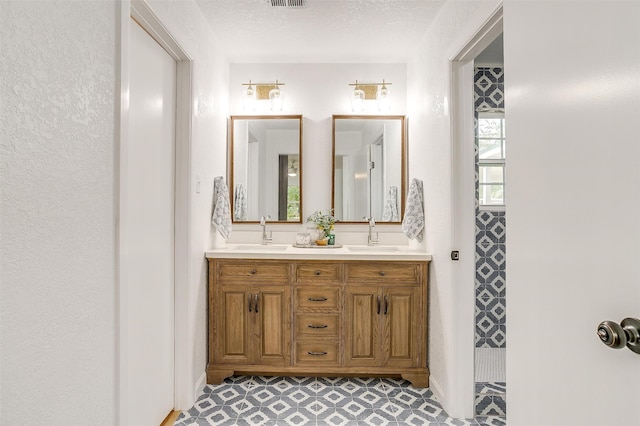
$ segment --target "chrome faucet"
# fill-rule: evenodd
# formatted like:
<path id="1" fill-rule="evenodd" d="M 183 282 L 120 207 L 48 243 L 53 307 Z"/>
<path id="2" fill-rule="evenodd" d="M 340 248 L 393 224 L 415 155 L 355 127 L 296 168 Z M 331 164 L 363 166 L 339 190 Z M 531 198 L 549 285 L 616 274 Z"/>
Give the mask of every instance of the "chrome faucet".
<path id="1" fill-rule="evenodd" d="M 369 229 L 368 232 L 368 240 L 367 245 L 370 246 L 378 245 L 379 243 L 378 233 L 376 232 L 374 238 L 374 232 L 373 234 L 372 230 L 375 226 L 375 221 L 373 217 L 366 218 L 365 216 L 365 220 L 368 220 Z"/>
<path id="2" fill-rule="evenodd" d="M 264 245 L 271 244 L 273 239 L 272 236 L 272 230 L 267 233 L 266 226 L 266 220 L 271 218 L 270 214 L 265 216 L 262 216 L 260 220 L 260 226 L 262 226 L 262 240 L 261 244 Z"/>

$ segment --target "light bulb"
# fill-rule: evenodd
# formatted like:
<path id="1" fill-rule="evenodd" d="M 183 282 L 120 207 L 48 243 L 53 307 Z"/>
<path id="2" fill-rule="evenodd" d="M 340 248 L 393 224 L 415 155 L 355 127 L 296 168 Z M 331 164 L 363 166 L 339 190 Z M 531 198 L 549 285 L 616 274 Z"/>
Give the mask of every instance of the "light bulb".
<path id="1" fill-rule="evenodd" d="M 383 84 L 376 94 L 377 105 L 379 111 L 388 111 L 390 108 L 390 95 L 389 91 L 384 83 L 383 79 Z"/>
<path id="2" fill-rule="evenodd" d="M 256 107 L 256 99 L 255 90 L 251 85 L 249 82 L 249 86 L 243 94 L 243 109 L 247 111 L 254 111 Z"/>
<path id="3" fill-rule="evenodd" d="M 357 86 L 351 94 L 351 106 L 353 112 L 361 112 L 364 110 L 365 92 Z"/>
<path id="4" fill-rule="evenodd" d="M 275 88 L 269 91 L 270 109 L 273 111 L 281 111 L 283 107 L 283 99 L 284 95 L 276 84 Z"/>

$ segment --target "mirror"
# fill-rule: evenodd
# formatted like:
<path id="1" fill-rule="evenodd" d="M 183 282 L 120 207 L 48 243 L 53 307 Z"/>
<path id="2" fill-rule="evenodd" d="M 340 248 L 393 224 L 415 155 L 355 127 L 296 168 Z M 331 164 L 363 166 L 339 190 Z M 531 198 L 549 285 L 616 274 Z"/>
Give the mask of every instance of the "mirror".
<path id="1" fill-rule="evenodd" d="M 405 116 L 357 116 L 333 115 L 333 165 L 332 206 L 336 218 L 342 222 L 362 222 L 368 217 L 372 217 L 378 222 L 401 223 L 404 207 L 406 172 L 406 157 Z"/>
<path id="2" fill-rule="evenodd" d="M 288 115 L 286 116 L 232 116 L 230 122 L 230 144 L 229 155 L 230 169 L 229 188 L 233 222 L 258 222 L 262 216 L 270 216 L 269 221 L 274 222 L 301 223 L 302 199 L 301 183 L 302 179 L 302 115 Z"/>

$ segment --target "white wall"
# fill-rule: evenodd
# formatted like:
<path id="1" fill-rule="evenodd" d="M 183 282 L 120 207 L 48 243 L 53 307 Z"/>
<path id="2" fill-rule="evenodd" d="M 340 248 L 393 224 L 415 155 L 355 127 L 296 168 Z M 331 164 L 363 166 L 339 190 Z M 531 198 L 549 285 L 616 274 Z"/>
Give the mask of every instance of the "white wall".
<path id="1" fill-rule="evenodd" d="M 417 94 L 407 99 L 410 176 L 424 180 L 426 227 L 425 241 L 421 244 L 434 258 L 430 266 L 430 286 L 429 363 L 431 375 L 431 387 L 451 416 L 472 416 L 467 389 L 473 383 L 464 383 L 456 364 L 459 351 L 455 343 L 457 328 L 456 309 L 458 302 L 455 298 L 456 286 L 473 286 L 475 283 L 453 283 L 450 257 L 452 229 L 452 208 L 451 137 L 449 107 L 450 93 L 450 61 L 501 3 L 496 0 L 475 2 L 465 1 L 451 1 L 446 3 L 427 31 L 423 40 L 417 47 L 413 58 L 407 66 L 407 93 Z M 473 351 L 473 340 L 468 347 Z"/>
<path id="2" fill-rule="evenodd" d="M 637 425 L 640 400 L 640 358 L 626 348 L 615 352 L 601 344 L 595 333 L 598 323 L 606 319 L 618 322 L 628 316 L 639 317 L 640 311 L 640 75 L 640 2 L 603 1 L 582 2 L 514 2 L 504 4 L 505 105 L 509 139 L 507 178 L 508 255 L 507 334 L 508 425 Z"/>
<path id="3" fill-rule="evenodd" d="M 2 119 L 1 268 L 2 274 L 1 391 L 0 424 L 39 424 L 46 418 L 48 424 L 72 424 L 76 418 L 84 424 L 105 425 L 115 424 L 117 392 L 117 336 L 115 264 L 116 198 L 117 105 L 119 41 L 118 2 L 109 0 L 88 2 L 66 1 L 2 2 L 0 27 L 2 44 Z M 226 174 L 226 118 L 228 114 L 228 64 L 216 54 L 216 43 L 194 1 L 150 1 L 151 6 L 193 60 L 193 108 L 191 166 L 192 197 L 190 208 L 190 282 L 181 284 L 188 293 L 187 335 L 182 347 L 187 351 L 188 365 L 180 365 L 190 378 L 184 386 L 186 398 L 176 403 L 183 409 L 192 406 L 196 385 L 202 383 L 206 360 L 206 263 L 202 253 L 211 246 L 214 235 L 210 223 L 213 177 Z M 200 193 L 195 192 L 197 176 L 202 180 Z"/>
<path id="4" fill-rule="evenodd" d="M 115 119 L 117 41 L 116 37 L 117 5 L 111 1 L 71 2 L 32 1 L 3 2 L 1 7 L 0 37 L 2 41 L 1 118 L 1 266 L 1 390 L 0 423 L 4 425 L 33 424 L 76 424 L 111 425 L 115 423 L 116 385 L 115 248 Z"/>

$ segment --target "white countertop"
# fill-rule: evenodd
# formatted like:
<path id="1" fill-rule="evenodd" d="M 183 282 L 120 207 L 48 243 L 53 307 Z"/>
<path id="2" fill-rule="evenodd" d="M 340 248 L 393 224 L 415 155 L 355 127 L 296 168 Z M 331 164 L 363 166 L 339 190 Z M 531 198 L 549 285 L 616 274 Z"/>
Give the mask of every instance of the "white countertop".
<path id="1" fill-rule="evenodd" d="M 206 258 L 268 259 L 343 260 L 406 260 L 429 261 L 433 258 L 424 251 L 417 250 L 408 246 L 376 246 L 356 245 L 334 246 L 302 248 L 284 244 L 261 245 L 257 244 L 230 244 L 223 248 L 211 249 L 205 252 Z"/>

